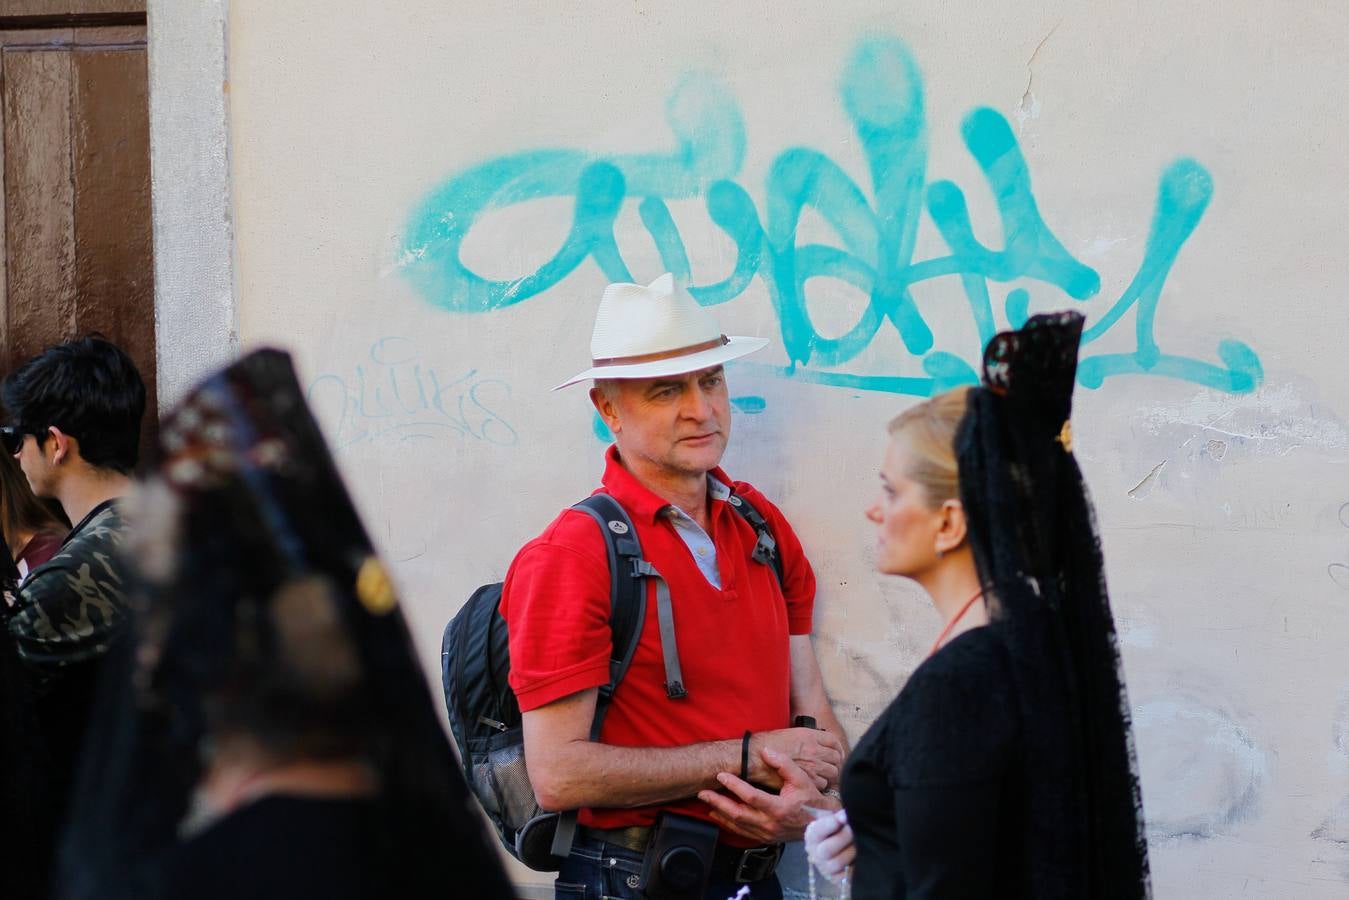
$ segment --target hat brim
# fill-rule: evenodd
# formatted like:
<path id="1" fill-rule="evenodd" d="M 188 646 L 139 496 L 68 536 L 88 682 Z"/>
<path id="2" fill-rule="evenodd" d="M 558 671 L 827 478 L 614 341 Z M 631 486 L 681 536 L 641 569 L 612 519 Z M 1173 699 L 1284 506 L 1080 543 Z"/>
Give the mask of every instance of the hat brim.
<path id="1" fill-rule="evenodd" d="M 719 365 L 761 349 L 768 345 L 769 341 L 763 338 L 742 336 L 730 336 L 727 343 L 701 352 L 656 361 L 623 365 L 596 366 L 586 370 L 551 389 L 558 390 L 591 379 L 637 379 L 686 374 Z"/>

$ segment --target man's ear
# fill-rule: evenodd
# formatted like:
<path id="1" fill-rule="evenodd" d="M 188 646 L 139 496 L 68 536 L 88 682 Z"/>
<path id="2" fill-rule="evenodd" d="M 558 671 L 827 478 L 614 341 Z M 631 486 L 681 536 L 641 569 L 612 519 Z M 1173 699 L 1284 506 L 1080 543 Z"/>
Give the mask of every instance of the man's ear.
<path id="1" fill-rule="evenodd" d="M 936 541 L 936 549 L 943 553 L 948 553 L 957 549 L 964 544 L 967 536 L 967 522 L 962 503 L 958 500 L 951 499 L 943 502 L 940 511 L 941 519 Z"/>
<path id="2" fill-rule="evenodd" d="M 52 464 L 56 465 L 71 457 L 73 446 L 73 439 L 56 426 L 49 426 L 47 436 L 53 441 L 53 451 Z M 45 441 L 44 448 L 45 453 Z"/>
<path id="3" fill-rule="evenodd" d="M 617 406 L 607 392 L 598 386 L 593 386 L 589 392 L 589 397 L 594 407 L 612 434 L 617 435 L 621 429 Z"/>

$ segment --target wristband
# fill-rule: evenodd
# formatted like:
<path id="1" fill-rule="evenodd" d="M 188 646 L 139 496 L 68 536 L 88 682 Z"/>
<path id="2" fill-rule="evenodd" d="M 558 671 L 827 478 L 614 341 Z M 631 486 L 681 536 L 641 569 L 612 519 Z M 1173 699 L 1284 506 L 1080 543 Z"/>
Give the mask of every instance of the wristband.
<path id="1" fill-rule="evenodd" d="M 748 782 L 749 766 L 749 751 L 752 732 L 749 730 L 745 730 L 742 740 L 741 761 L 740 779 Z"/>

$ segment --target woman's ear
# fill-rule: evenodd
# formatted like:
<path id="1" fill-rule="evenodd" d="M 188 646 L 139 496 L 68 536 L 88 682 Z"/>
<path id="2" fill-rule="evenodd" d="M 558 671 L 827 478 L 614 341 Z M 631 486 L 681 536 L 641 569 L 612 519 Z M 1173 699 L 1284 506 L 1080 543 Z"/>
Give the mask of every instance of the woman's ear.
<path id="1" fill-rule="evenodd" d="M 961 547 L 965 542 L 967 534 L 967 524 L 962 502 L 954 498 L 944 501 L 939 511 L 940 519 L 936 542 L 936 549 L 943 554 L 949 553 Z"/>

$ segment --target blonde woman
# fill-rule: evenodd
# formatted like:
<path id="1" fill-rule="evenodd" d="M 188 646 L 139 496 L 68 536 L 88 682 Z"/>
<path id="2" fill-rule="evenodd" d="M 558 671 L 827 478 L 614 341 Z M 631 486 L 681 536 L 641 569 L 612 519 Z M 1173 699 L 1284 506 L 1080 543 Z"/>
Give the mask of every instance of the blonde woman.
<path id="1" fill-rule="evenodd" d="M 1147 858 L 1127 708 L 1091 507 L 1072 452 L 1069 416 L 1082 316 L 1064 313 L 1033 317 L 1022 330 L 998 335 L 985 351 L 984 386 L 948 392 L 907 410 L 890 424 L 891 437 L 881 469 L 881 494 L 865 513 L 877 528 L 877 569 L 913 579 L 928 592 L 944 624 L 929 654 L 849 757 L 842 781 L 844 810 L 812 823 L 805 838 L 813 863 L 832 878 L 853 867 L 853 898 L 1140 897 L 1149 895 Z"/>

